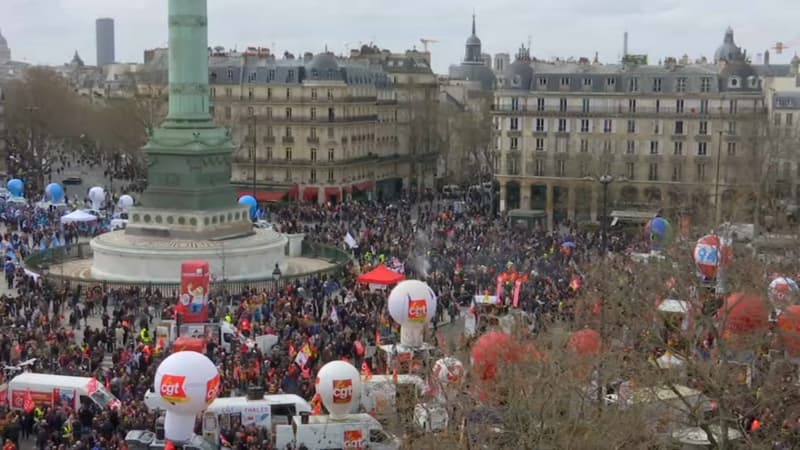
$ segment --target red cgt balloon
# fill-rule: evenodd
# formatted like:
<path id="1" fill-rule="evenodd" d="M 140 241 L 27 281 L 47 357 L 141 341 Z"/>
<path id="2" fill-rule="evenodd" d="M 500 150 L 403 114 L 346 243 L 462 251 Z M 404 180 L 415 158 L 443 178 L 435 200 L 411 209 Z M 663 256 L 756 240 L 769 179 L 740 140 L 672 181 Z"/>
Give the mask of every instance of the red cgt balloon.
<path id="1" fill-rule="evenodd" d="M 576 332 L 571 335 L 568 341 L 568 346 L 569 350 L 579 355 L 596 355 L 600 353 L 602 346 L 602 339 L 599 333 L 592 329 L 587 328 Z"/>
<path id="2" fill-rule="evenodd" d="M 717 318 L 723 320 L 725 331 L 737 335 L 747 334 L 759 331 L 763 331 L 769 329 L 769 316 L 770 312 L 767 303 L 763 297 L 757 294 L 747 293 L 734 293 L 727 298 L 724 304 L 717 314 Z"/>
<path id="3" fill-rule="evenodd" d="M 792 356 L 796 356 L 800 355 L 800 305 L 793 305 L 786 308 L 780 315 L 777 322 L 777 329 L 780 339 L 787 351 Z"/>

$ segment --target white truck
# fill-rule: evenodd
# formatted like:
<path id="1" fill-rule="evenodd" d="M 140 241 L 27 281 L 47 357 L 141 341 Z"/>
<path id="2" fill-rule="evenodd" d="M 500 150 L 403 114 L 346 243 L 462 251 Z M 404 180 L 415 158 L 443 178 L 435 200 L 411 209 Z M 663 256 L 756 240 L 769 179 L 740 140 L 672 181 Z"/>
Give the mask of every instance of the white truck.
<path id="1" fill-rule="evenodd" d="M 301 413 L 311 414 L 312 406 L 300 396 L 289 394 L 266 395 L 262 398 L 252 400 L 247 397 L 228 397 L 215 399 L 203 413 L 202 428 L 203 437 L 210 443 L 219 443 L 220 431 L 236 429 L 240 426 L 252 425 L 272 431 L 275 426 L 291 424 L 293 417 Z"/>
<path id="2" fill-rule="evenodd" d="M 155 337 L 156 341 L 163 338 L 166 343 L 170 344 L 176 340 L 179 336 L 196 337 L 204 337 L 211 341 L 217 342 L 225 351 L 230 352 L 233 346 L 239 339 L 239 332 L 233 325 L 223 321 L 214 323 L 181 324 L 180 333 L 178 333 L 177 321 L 171 319 L 161 320 L 155 328 Z"/>
<path id="3" fill-rule="evenodd" d="M 401 441 L 396 437 L 384 431 L 380 423 L 374 418 L 367 414 L 349 414 L 345 418 L 333 420 L 328 416 L 294 416 L 292 424 L 275 426 L 275 448 L 296 450 L 303 447 L 309 450 L 348 449 L 397 450 L 401 449 Z"/>
<path id="4" fill-rule="evenodd" d="M 24 409 L 26 400 L 36 405 L 44 404 L 50 406 L 57 404 L 65 404 L 76 410 L 83 404 L 95 405 L 97 409 L 114 408 L 119 408 L 121 402 L 112 394 L 95 378 L 67 376 L 26 372 L 18 375 L 8 382 L 0 387 L 0 398 L 13 409 L 20 410 Z"/>

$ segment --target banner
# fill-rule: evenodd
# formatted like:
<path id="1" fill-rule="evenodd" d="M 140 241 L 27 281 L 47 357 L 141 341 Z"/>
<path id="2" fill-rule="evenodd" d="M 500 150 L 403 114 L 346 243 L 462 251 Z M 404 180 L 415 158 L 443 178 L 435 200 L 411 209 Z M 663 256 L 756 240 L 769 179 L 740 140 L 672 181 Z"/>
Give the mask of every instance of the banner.
<path id="1" fill-rule="evenodd" d="M 348 248 L 352 250 L 358 248 L 358 246 L 357 242 L 351 234 L 349 231 L 344 238 L 344 241 L 348 247 Z"/>
<path id="2" fill-rule="evenodd" d="M 519 298 L 521 289 L 522 281 L 520 280 L 516 280 L 514 284 L 513 299 L 513 307 L 518 309 L 519 305 Z"/>
<path id="3" fill-rule="evenodd" d="M 496 292 L 496 296 L 498 299 L 502 299 L 503 291 L 503 280 L 502 276 L 498 275 L 497 279 Z"/>
<path id="4" fill-rule="evenodd" d="M 207 261 L 195 260 L 191 260 L 183 263 L 181 267 L 181 293 L 178 304 L 176 308 L 176 313 L 182 314 L 182 323 L 203 323 L 208 321 L 208 304 L 210 275 L 209 264 Z"/>

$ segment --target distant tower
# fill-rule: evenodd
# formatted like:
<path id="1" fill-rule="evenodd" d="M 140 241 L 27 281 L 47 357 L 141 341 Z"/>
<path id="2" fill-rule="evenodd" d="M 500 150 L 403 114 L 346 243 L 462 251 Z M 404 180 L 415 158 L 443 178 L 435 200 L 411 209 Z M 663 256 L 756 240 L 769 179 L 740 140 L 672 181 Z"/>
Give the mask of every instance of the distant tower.
<path id="1" fill-rule="evenodd" d="M 482 63 L 481 53 L 481 42 L 476 33 L 476 25 L 475 14 L 472 15 L 472 34 L 468 37 L 465 48 L 465 55 L 464 62 L 477 63 Z"/>
<path id="2" fill-rule="evenodd" d="M 627 57 L 628 55 L 628 31 L 624 32 L 623 52 L 623 58 Z"/>
<path id="3" fill-rule="evenodd" d="M 510 55 L 507 53 L 499 53 L 494 56 L 494 70 L 498 72 L 498 73 L 502 73 L 510 63 Z"/>
<path id="4" fill-rule="evenodd" d="M 763 57 L 763 64 L 765 65 L 769 65 L 770 63 L 770 55 L 769 50 L 766 50 Z"/>
<path id="5" fill-rule="evenodd" d="M 114 24 L 114 20 L 110 18 L 100 18 L 96 20 L 96 51 L 97 57 L 96 64 L 100 67 L 115 63 L 115 47 Z"/>
<path id="6" fill-rule="evenodd" d="M 9 47 L 8 47 L 6 39 L 2 35 L 0 32 L 0 62 L 7 62 L 11 60 L 11 52 Z"/>

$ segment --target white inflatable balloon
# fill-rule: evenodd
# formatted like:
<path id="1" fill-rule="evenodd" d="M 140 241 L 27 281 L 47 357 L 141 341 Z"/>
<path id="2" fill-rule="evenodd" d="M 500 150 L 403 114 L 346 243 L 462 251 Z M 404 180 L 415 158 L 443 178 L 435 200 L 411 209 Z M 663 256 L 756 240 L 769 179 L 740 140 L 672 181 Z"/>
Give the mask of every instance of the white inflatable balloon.
<path id="1" fill-rule="evenodd" d="M 134 200 L 132 196 L 125 194 L 120 197 L 118 201 L 118 206 L 121 208 L 126 209 L 132 207 L 134 204 Z"/>
<path id="2" fill-rule="evenodd" d="M 457 384 L 461 382 L 465 374 L 465 369 L 462 363 L 458 359 L 451 357 L 446 357 L 436 361 L 433 367 L 433 373 L 442 384 Z"/>
<path id="3" fill-rule="evenodd" d="M 98 186 L 95 186 L 90 189 L 88 193 L 88 197 L 90 201 L 92 209 L 97 210 L 101 209 L 105 200 L 105 192 L 103 188 Z"/>
<path id="4" fill-rule="evenodd" d="M 430 321 L 435 315 L 437 303 L 436 296 L 432 289 L 424 282 L 416 280 L 406 280 L 400 282 L 390 293 L 388 299 L 388 306 L 389 312 L 393 319 L 401 325 L 417 325 L 421 327 Z"/>
<path id="5" fill-rule="evenodd" d="M 358 370 L 352 365 L 343 361 L 332 361 L 323 366 L 318 373 L 315 386 L 316 392 L 320 397 L 323 404 L 333 419 L 342 419 L 350 410 L 352 405 L 360 400 L 361 392 L 361 378 Z"/>
<path id="6" fill-rule="evenodd" d="M 166 411 L 165 424 L 165 438 L 177 443 L 186 442 L 192 438 L 194 431 L 195 417 L 204 410 L 219 394 L 221 383 L 220 375 L 216 367 L 205 355 L 191 351 L 180 351 L 172 354 L 163 361 L 157 369 L 154 381 L 154 391 L 160 395 Z"/>

